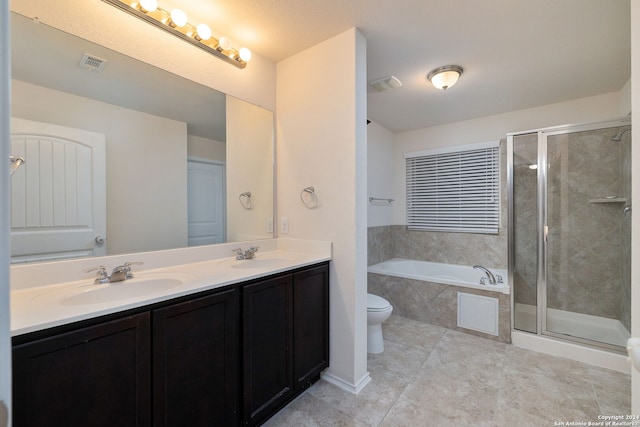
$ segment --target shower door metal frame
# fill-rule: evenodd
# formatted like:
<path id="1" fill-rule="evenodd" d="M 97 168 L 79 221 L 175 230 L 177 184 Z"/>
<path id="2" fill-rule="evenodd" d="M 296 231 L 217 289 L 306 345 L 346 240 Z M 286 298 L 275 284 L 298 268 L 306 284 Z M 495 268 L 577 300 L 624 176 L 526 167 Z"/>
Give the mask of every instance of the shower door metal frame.
<path id="1" fill-rule="evenodd" d="M 536 331 L 535 335 L 550 337 L 567 341 L 579 343 L 593 347 L 621 352 L 625 352 L 624 347 L 614 345 L 554 332 L 547 329 L 547 242 L 548 235 L 547 196 L 547 178 L 548 164 L 547 151 L 548 137 L 584 131 L 632 125 L 629 118 L 619 120 L 586 124 L 577 124 L 557 126 L 507 134 L 507 156 L 508 168 L 507 172 L 508 210 L 508 271 L 509 283 L 514 284 L 515 253 L 514 218 L 514 166 L 513 162 L 514 148 L 514 137 L 529 134 L 537 134 L 538 153 L 537 174 L 537 282 Z M 515 329 L 515 290 L 512 286 L 511 293 L 511 330 L 526 333 L 533 333 L 525 330 Z"/>

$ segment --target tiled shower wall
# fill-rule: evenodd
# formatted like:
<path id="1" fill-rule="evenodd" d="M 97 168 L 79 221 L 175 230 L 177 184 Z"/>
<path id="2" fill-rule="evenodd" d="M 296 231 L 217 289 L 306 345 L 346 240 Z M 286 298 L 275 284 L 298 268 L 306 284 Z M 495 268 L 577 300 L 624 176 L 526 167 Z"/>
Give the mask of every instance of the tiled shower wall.
<path id="1" fill-rule="evenodd" d="M 556 309 L 616 319 L 620 319 L 621 298 L 620 285 L 622 280 L 621 225 L 623 203 L 597 203 L 607 197 L 621 197 L 621 143 L 610 140 L 616 129 L 603 129 L 548 137 L 548 190 L 547 203 L 549 234 L 547 246 L 547 307 Z"/>
<path id="2" fill-rule="evenodd" d="M 619 320 L 629 329 L 630 320 L 630 215 L 623 217 L 623 207 L 630 204 L 630 131 L 624 134 L 621 142 L 611 141 L 612 136 L 625 127 L 621 127 L 550 136 L 548 140 L 548 198 L 547 202 L 549 233 L 548 246 L 547 307 Z M 536 171 L 528 169 L 526 165 L 537 162 L 537 134 L 520 136 L 514 160 L 515 234 L 515 302 L 536 305 L 537 231 Z M 612 196 L 627 198 L 627 202 L 596 203 Z"/>
<path id="3" fill-rule="evenodd" d="M 631 188 L 631 130 L 623 135 L 621 143 L 622 156 L 621 161 L 622 185 L 621 195 L 627 200 L 623 208 L 623 212 L 621 228 L 622 261 L 622 280 L 620 283 L 622 297 L 621 308 L 621 321 L 630 332 L 631 328 L 631 231 L 631 211 L 624 213 L 624 207 L 632 207 Z"/>

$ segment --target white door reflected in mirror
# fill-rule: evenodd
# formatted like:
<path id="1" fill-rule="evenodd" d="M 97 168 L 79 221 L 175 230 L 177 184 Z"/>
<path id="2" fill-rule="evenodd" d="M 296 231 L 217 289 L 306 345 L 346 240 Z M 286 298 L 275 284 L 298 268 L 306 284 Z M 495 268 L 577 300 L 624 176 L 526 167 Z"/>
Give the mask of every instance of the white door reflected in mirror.
<path id="1" fill-rule="evenodd" d="M 42 261 L 46 260 L 105 255 L 106 246 L 97 244 L 96 236 L 106 235 L 106 215 L 105 136 L 99 133 L 27 120 L 11 118 L 11 150 L 26 160 L 25 166 L 16 172 L 11 178 L 11 242 L 12 262 Z"/>

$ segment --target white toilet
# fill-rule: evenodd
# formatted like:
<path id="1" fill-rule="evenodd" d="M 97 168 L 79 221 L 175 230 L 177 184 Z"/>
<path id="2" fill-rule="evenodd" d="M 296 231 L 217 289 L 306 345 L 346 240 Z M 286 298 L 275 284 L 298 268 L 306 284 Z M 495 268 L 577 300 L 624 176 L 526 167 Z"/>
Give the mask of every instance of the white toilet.
<path id="1" fill-rule="evenodd" d="M 368 293 L 367 296 L 367 333 L 368 338 L 367 343 L 367 352 L 376 354 L 384 352 L 384 346 L 382 329 L 381 324 L 389 318 L 393 310 L 392 305 L 385 299 L 376 295 Z"/>

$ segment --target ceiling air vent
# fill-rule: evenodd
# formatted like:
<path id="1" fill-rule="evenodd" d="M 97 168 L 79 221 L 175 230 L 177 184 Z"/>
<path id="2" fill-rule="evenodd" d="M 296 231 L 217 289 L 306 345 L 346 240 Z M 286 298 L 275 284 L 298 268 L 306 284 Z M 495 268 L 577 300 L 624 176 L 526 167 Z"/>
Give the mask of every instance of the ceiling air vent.
<path id="1" fill-rule="evenodd" d="M 386 76 L 371 82 L 369 84 L 378 90 L 383 91 L 400 87 L 402 84 L 399 79 L 394 76 Z"/>
<path id="2" fill-rule="evenodd" d="M 82 58 L 80 62 L 80 67 L 91 71 L 97 72 L 101 72 L 107 64 L 108 60 L 92 55 L 85 53 Z"/>

